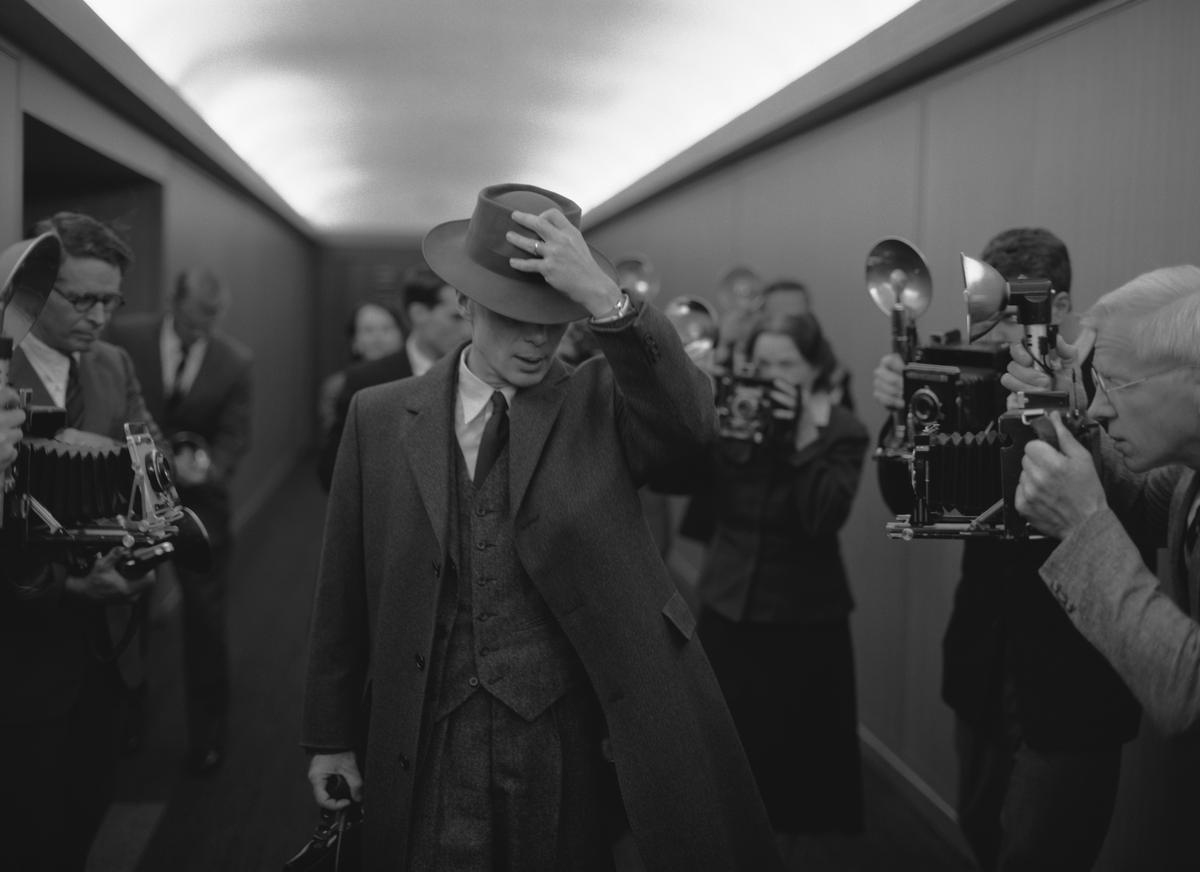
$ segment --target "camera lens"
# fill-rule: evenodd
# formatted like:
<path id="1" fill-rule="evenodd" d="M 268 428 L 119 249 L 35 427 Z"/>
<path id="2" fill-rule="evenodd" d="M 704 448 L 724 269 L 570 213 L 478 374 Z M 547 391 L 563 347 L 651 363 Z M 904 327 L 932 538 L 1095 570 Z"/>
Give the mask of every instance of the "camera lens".
<path id="1" fill-rule="evenodd" d="M 940 398 L 929 388 L 919 388 L 912 396 L 910 400 L 910 411 L 914 420 L 919 423 L 926 424 L 937 422 L 942 416 L 942 406 Z"/>

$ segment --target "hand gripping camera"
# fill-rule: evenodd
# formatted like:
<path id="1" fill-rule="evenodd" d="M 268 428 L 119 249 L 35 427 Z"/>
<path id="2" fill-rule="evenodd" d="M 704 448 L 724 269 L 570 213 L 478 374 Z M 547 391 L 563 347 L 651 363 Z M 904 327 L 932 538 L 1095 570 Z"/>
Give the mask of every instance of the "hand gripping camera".
<path id="1" fill-rule="evenodd" d="M 868 293 L 893 320 L 893 348 L 904 360 L 904 409 L 893 413 L 892 424 L 875 456 L 883 463 L 906 463 L 912 486 L 912 511 L 886 525 L 891 538 L 1028 538 L 1037 536 L 1015 510 L 1014 497 L 1025 446 L 1031 439 L 1055 440 L 1049 412 L 1059 410 L 1067 427 L 1082 439 L 1090 425 L 1073 404 L 1074 393 L 1044 392 L 1026 394 L 1023 409 L 1006 412 L 1006 392 L 998 382 L 1010 359 L 1006 345 L 979 341 L 1002 319 L 1014 310 L 1024 332 L 1022 343 L 1041 366 L 1048 367 L 1047 356 L 1055 341 L 1051 320 L 1054 291 L 1049 281 L 1036 279 L 1007 282 L 993 267 L 961 254 L 969 344 L 963 344 L 958 330 L 932 339 L 929 345 L 917 346 L 914 320 L 927 309 L 932 290 L 925 261 L 913 246 L 900 238 L 887 238 L 876 245 L 868 255 L 866 268 Z"/>
<path id="2" fill-rule="evenodd" d="M 782 418 L 776 414 L 777 406 L 771 395 L 774 385 L 769 379 L 759 378 L 751 372 L 722 371 L 713 375 L 719 438 L 757 444 L 768 442 L 786 442 L 791 437 L 799 409 L 789 418 Z M 682 296 L 669 301 L 664 308 L 664 314 L 675 329 L 689 357 L 703 368 L 711 370 L 713 353 L 719 338 L 719 318 L 714 308 L 702 299 Z"/>
<path id="3" fill-rule="evenodd" d="M 17 458 L 0 485 L 0 522 L 6 547 L 47 560 L 65 563 L 75 572 L 87 572 L 97 555 L 119 549 L 116 569 L 134 579 L 165 559 L 173 559 L 203 572 L 211 560 L 206 530 L 192 511 L 182 506 L 172 480 L 170 464 L 142 422 L 124 424 L 124 444 L 101 438 L 69 443 L 55 438 L 67 423 L 65 409 L 30 405 L 30 391 L 21 391 L 26 420 Z M 8 385 L 8 367 L 14 348 L 34 324 L 57 278 L 61 255 L 60 241 L 52 233 L 8 247 L 0 257 L 0 385 Z"/>

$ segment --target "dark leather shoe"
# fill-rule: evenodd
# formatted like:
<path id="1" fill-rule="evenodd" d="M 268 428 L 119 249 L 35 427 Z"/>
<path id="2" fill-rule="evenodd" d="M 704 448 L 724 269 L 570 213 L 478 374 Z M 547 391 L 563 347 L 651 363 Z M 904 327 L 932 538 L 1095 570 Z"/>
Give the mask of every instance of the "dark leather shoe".
<path id="1" fill-rule="evenodd" d="M 217 747 L 193 749 L 189 754 L 186 763 L 187 769 L 191 774 L 200 776 L 212 774 L 221 766 L 224 758 L 223 751 Z"/>

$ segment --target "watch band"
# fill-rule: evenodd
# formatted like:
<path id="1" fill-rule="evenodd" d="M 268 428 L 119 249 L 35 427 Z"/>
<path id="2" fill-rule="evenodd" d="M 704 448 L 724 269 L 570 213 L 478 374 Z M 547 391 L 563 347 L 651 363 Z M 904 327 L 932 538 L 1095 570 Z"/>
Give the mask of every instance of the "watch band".
<path id="1" fill-rule="evenodd" d="M 601 324 L 616 321 L 630 314 L 634 311 L 632 301 L 627 293 L 622 292 L 620 299 L 610 310 L 597 316 L 592 316 L 588 321 L 593 324 Z"/>

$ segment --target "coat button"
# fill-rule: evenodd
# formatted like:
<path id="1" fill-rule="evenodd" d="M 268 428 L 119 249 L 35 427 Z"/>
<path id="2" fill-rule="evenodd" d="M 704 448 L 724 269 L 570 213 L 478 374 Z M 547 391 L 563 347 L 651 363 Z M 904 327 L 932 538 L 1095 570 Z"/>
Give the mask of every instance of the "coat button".
<path id="1" fill-rule="evenodd" d="M 425 658 L 419 653 L 415 655 L 415 660 L 418 670 L 423 670 L 425 667 Z"/>
<path id="2" fill-rule="evenodd" d="M 477 677 L 473 676 L 468 679 L 468 685 L 473 688 L 479 687 L 479 681 Z"/>
<path id="3" fill-rule="evenodd" d="M 437 561 L 433 561 L 432 566 L 432 570 L 435 577 L 440 577 L 441 569 L 441 564 Z"/>
<path id="4" fill-rule="evenodd" d="M 476 541 L 476 548 L 481 551 L 486 549 L 488 547 L 488 543 L 482 540 Z"/>
<path id="5" fill-rule="evenodd" d="M 477 517 L 482 517 L 487 514 L 487 510 L 485 506 L 480 504 L 476 506 L 474 512 Z"/>
<path id="6" fill-rule="evenodd" d="M 403 770 L 408 770 L 410 765 L 409 759 L 403 754 L 400 754 L 398 759 L 400 765 Z"/>
<path id="7" fill-rule="evenodd" d="M 485 612 L 477 615 L 477 621 L 481 622 L 485 622 L 489 619 L 491 615 Z"/>

